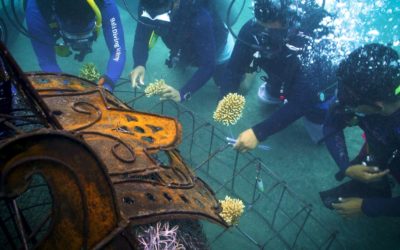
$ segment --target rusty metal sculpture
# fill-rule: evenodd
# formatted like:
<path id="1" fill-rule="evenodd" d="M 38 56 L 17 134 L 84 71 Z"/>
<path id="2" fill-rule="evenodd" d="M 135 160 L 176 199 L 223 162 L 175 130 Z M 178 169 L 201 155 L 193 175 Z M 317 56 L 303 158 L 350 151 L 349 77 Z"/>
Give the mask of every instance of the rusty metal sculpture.
<path id="1" fill-rule="evenodd" d="M 1 44 L 0 59 L 5 65 L 2 72 L 8 75 L 8 79 L 32 108 L 35 118 L 43 124 L 43 128 L 27 132 L 19 130 L 13 122 L 13 114 L 0 114 L 0 124 L 13 132 L 14 136 L 0 140 L 0 198 L 14 205 L 13 200 L 26 191 L 32 175 L 37 174 L 42 175 L 50 189 L 53 203 L 52 211 L 43 222 L 51 221 L 50 229 L 44 240 L 35 244 L 31 243 L 32 234 L 25 232 L 16 206 L 14 215 L 22 244 L 25 248 L 38 247 L 45 249 L 67 248 L 72 249 L 101 248 L 134 248 L 135 242 L 128 229 L 129 225 L 144 224 L 165 219 L 182 218 L 205 219 L 226 226 L 225 221 L 219 216 L 220 206 L 211 189 L 201 179 L 197 178 L 183 160 L 176 148 L 181 140 L 181 127 L 178 121 L 173 118 L 135 111 L 108 92 L 87 81 L 70 75 L 41 73 L 24 75 L 5 48 Z"/>

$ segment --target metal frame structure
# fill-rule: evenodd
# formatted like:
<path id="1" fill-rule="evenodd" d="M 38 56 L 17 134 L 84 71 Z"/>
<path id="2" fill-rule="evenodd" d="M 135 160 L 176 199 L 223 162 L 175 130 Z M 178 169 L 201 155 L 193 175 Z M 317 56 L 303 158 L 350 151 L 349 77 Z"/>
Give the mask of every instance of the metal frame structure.
<path id="1" fill-rule="evenodd" d="M 239 224 L 227 229 L 218 229 L 214 227 L 205 225 L 205 231 L 212 249 L 219 249 L 227 244 L 231 246 L 236 244 L 251 249 L 346 249 L 338 238 L 339 231 L 328 227 L 318 218 L 313 214 L 313 206 L 303 199 L 281 178 L 250 152 L 242 154 L 232 149 L 226 140 L 226 134 L 221 127 L 199 117 L 186 107 L 181 104 L 172 101 L 154 102 L 154 99 L 149 100 L 144 94 L 135 89 L 134 91 L 114 91 L 115 95 L 124 94 L 133 96 L 122 101 L 133 107 L 143 111 L 176 117 L 182 125 L 183 129 L 182 144 L 179 149 L 187 162 L 194 167 L 195 172 L 212 187 L 217 197 L 221 199 L 227 195 L 240 199 L 245 203 L 246 209 Z M 263 222 L 254 225 L 254 221 Z M 126 84 L 128 80 L 120 84 Z"/>
<path id="2" fill-rule="evenodd" d="M 234 244 L 240 248 L 277 249 L 333 249 L 344 248 L 336 237 L 338 232 L 327 227 L 314 216 L 312 206 L 302 199 L 280 178 L 258 158 L 250 153 L 242 154 L 230 149 L 223 131 L 217 126 L 200 118 L 186 107 L 171 101 L 155 102 L 136 91 L 114 91 L 115 94 L 126 93 L 128 98 L 122 102 L 106 91 L 85 80 L 70 75 L 38 73 L 24 74 L 4 47 L 1 48 L 0 74 L 2 87 L 7 86 L 2 93 L 11 94 L 11 85 L 15 87 L 16 96 L 5 98 L 9 110 L 0 114 L 0 199 L 0 228 L 2 245 L 14 249 L 20 248 L 27 249 L 34 247 L 55 248 L 66 246 L 73 248 L 101 248 L 106 247 L 110 249 L 135 248 L 135 237 L 129 229 L 132 226 L 168 219 L 205 219 L 223 226 L 215 228 L 212 224 L 204 224 L 208 235 L 210 248 L 219 248 Z M 241 199 L 247 206 L 239 224 L 227 229 L 227 225 L 219 214 L 221 208 L 215 196 L 222 198 L 227 195 Z M 24 199 L 36 191 L 45 198 L 31 207 Z M 33 224 L 31 217 L 40 214 Z M 38 207 L 42 212 L 33 212 Z"/>

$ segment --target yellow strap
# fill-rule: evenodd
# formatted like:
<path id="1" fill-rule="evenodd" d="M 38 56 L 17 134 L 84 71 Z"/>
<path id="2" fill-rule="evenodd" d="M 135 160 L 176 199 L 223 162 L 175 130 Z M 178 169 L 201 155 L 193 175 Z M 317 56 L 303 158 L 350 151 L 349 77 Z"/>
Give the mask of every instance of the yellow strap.
<path id="1" fill-rule="evenodd" d="M 87 0 L 87 2 L 90 6 L 94 12 L 96 17 L 95 25 L 97 36 L 98 36 L 101 30 L 102 24 L 102 16 L 100 11 L 97 5 L 94 0 Z"/>
<path id="2" fill-rule="evenodd" d="M 157 41 L 158 37 L 158 36 L 153 30 L 152 32 L 149 40 L 148 47 L 149 50 L 153 48 L 155 45 Z"/>

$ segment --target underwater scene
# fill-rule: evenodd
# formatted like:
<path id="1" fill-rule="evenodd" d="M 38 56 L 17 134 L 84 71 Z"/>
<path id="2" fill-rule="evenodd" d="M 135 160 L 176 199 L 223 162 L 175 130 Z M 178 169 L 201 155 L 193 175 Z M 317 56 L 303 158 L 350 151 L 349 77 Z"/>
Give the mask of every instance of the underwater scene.
<path id="1" fill-rule="evenodd" d="M 0 249 L 152 249 L 400 249 L 400 57 L 400 0 L 72 0 L 0 0 Z"/>

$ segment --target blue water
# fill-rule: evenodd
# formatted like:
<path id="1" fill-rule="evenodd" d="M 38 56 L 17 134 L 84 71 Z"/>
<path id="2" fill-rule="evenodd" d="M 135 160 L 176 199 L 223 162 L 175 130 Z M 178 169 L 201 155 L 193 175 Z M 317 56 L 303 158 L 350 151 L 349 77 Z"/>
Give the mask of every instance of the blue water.
<path id="1" fill-rule="evenodd" d="M 283 180 L 303 199 L 312 206 L 312 215 L 329 230 L 339 230 L 338 238 L 342 244 L 333 244 L 332 249 L 400 249 L 400 220 L 396 218 L 382 218 L 374 219 L 361 216 L 353 219 L 344 219 L 323 207 L 319 199 L 318 192 L 338 185 L 333 176 L 337 168 L 324 146 L 313 144 L 302 125 L 302 121 L 297 121 L 286 129 L 268 139 L 265 143 L 273 149 L 268 151 L 254 150 L 253 154 L 261 159 L 263 163 Z M 335 39 L 344 47 L 337 55 L 342 56 L 361 44 L 372 42 L 392 43 L 398 51 L 400 43 L 400 0 L 387 1 L 352 1 L 327 1 L 327 9 L 337 13 L 341 23 L 334 23 L 338 27 Z M 160 40 L 153 49 L 147 65 L 146 82 L 162 78 L 168 83 L 178 88 L 191 76 L 193 69 L 189 68 L 184 71 L 170 70 L 163 64 L 169 53 Z M 261 82 L 257 76 L 242 85 L 242 92 L 246 97 L 246 106 L 243 118 L 232 128 L 234 138 L 243 130 L 262 120 L 273 111 L 273 108 L 267 108 L 257 100 L 257 90 Z M 19 34 L 10 26 L 8 47 L 24 71 L 39 71 L 40 69 L 28 38 Z M 212 123 L 212 114 L 216 106 L 218 93 L 214 83 L 210 81 L 184 105 L 204 120 Z M 131 52 L 136 24 L 124 7 L 121 0 L 118 3 L 124 29 L 127 52 L 127 60 L 122 77 L 127 78 L 133 66 Z M 212 244 L 212 249 L 258 249 L 255 245 L 236 231 L 230 230 Z M 245 214 L 240 226 L 256 238 L 267 240 L 268 236 L 274 233 L 267 231 L 257 215 L 250 211 Z M 104 40 L 100 37 L 94 45 L 93 52 L 86 57 L 85 62 L 94 62 L 101 72 L 105 70 L 108 57 Z M 355 155 L 362 143 L 361 130 L 351 127 L 345 131 L 351 156 Z M 82 64 L 70 58 L 57 58 L 61 68 L 67 73 L 78 75 Z M 245 7 L 237 23 L 233 28 L 237 32 L 243 23 L 251 17 L 250 1 L 246 0 Z M 222 229 L 206 222 L 204 227 L 209 238 L 213 239 Z M 130 84 L 124 84 L 116 89 L 116 95 L 125 101 L 131 98 L 130 94 L 117 92 L 131 90 Z M 251 186 L 243 180 L 237 180 L 238 190 L 243 191 L 240 195 L 249 197 Z M 223 182 L 229 180 L 228 170 L 215 169 L 214 177 Z M 218 186 L 217 182 L 202 172 L 197 173 L 214 188 Z M 257 206 L 259 212 L 271 213 L 267 201 Z M 324 239 L 326 234 L 317 230 L 313 232 L 311 223 L 309 232 L 317 238 Z M 287 238 L 295 237 L 296 230 L 284 230 L 280 233 Z M 305 241 L 301 244 L 296 245 L 295 249 L 315 249 Z M 135 14 L 137 1 L 128 1 L 131 12 Z M 284 202 L 285 210 L 290 211 L 297 204 Z M 222 166 L 231 159 L 226 159 L 224 155 L 215 166 Z M 218 198 L 222 199 L 230 190 L 217 193 Z M 241 0 L 234 6 L 235 14 L 240 8 Z M 220 127 L 227 136 L 231 136 L 230 132 L 225 128 Z M 264 185 L 268 188 L 268 176 L 264 176 Z M 190 122 L 182 118 L 182 123 L 189 126 Z M 280 196 L 271 196 L 275 203 Z M 197 142 L 201 144 L 204 138 L 200 136 Z M 156 103 L 158 99 L 154 98 L 147 101 Z M 201 159 L 200 152 L 192 153 Z M 221 9 L 226 9 L 227 4 L 223 3 Z M 188 157 L 184 150 L 182 150 L 183 157 Z M 147 105 L 143 105 L 142 110 L 146 111 Z M 193 160 L 193 165 L 200 162 Z M 235 154 L 228 152 L 229 156 Z"/>

